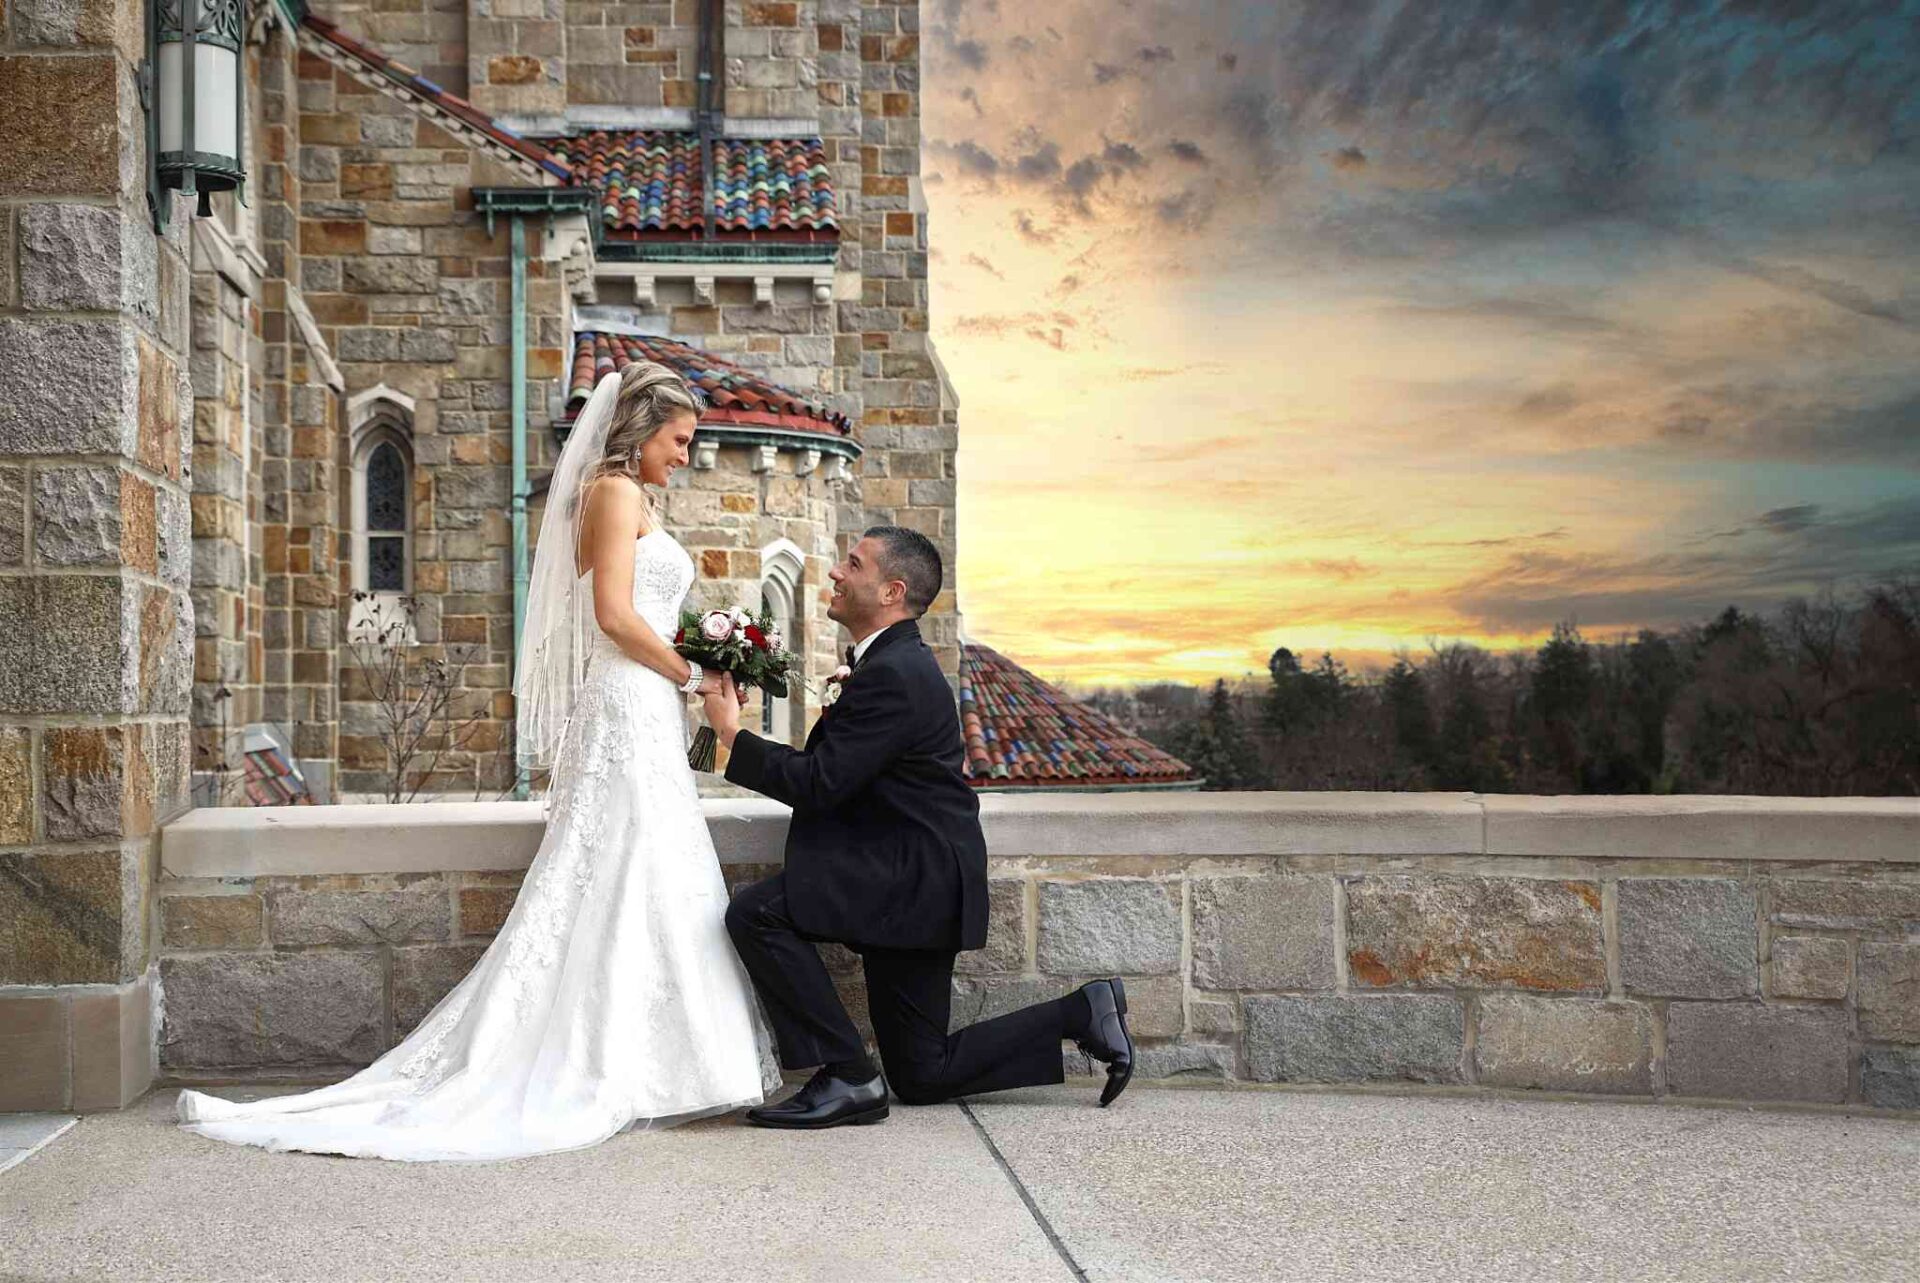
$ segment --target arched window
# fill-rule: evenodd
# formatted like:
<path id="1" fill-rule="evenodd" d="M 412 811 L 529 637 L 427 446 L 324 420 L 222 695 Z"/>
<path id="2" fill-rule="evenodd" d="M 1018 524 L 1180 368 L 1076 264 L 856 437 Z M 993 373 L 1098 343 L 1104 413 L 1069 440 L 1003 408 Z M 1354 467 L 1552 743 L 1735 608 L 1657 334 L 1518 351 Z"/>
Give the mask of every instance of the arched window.
<path id="1" fill-rule="evenodd" d="M 801 599 L 800 589 L 804 573 L 804 558 L 799 548 L 788 540 L 782 539 L 762 550 L 761 605 L 775 620 L 787 649 L 803 655 L 805 651 L 802 623 L 796 606 Z M 785 699 L 763 697 L 761 730 L 764 737 L 779 743 L 793 743 L 804 724 L 804 692 L 796 682 Z"/>
<path id="2" fill-rule="evenodd" d="M 351 533 L 351 585 L 357 595 L 348 615 L 348 638 L 353 641 L 378 640 L 402 614 L 398 599 L 411 593 L 414 585 L 412 400 L 383 386 L 349 398 L 349 418 L 352 430 L 350 511 L 347 518 Z M 410 645 L 414 639 L 410 624 L 404 631 L 404 641 Z"/>
<path id="3" fill-rule="evenodd" d="M 382 421 L 369 426 L 357 443 L 354 478 L 354 587 L 359 590 L 398 596 L 410 591 L 412 583 L 412 551 L 411 450 L 406 436 L 397 423 Z"/>

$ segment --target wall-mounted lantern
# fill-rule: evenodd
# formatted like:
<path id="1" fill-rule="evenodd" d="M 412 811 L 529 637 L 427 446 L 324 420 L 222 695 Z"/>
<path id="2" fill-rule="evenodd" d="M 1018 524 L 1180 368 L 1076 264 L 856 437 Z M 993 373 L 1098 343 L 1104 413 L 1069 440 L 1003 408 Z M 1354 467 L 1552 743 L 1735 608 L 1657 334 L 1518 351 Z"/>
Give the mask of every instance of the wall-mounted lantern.
<path id="1" fill-rule="evenodd" d="M 243 183 L 244 75 L 242 59 L 246 25 L 246 0 L 147 0 L 148 61 L 141 71 L 142 100 L 147 110 L 150 197 L 156 225 L 165 228 L 168 188 L 198 194 L 197 215 L 210 215 L 210 193 L 240 189 Z"/>

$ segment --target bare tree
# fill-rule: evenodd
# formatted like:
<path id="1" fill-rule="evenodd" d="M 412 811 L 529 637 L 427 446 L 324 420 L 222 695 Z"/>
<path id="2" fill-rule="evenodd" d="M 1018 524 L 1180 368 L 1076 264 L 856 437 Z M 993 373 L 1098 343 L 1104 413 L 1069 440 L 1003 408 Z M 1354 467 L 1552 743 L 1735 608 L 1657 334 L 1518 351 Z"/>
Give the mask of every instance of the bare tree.
<path id="1" fill-rule="evenodd" d="M 471 647 L 450 648 L 442 658 L 412 644 L 415 603 L 411 597 L 384 599 L 356 591 L 355 600 L 365 603 L 365 614 L 347 648 L 369 702 L 374 705 L 385 759 L 381 784 L 388 803 L 413 802 L 434 776 L 446 754 L 466 751 L 488 708 L 483 693 L 469 692 L 464 685 L 465 672 L 475 653 Z"/>

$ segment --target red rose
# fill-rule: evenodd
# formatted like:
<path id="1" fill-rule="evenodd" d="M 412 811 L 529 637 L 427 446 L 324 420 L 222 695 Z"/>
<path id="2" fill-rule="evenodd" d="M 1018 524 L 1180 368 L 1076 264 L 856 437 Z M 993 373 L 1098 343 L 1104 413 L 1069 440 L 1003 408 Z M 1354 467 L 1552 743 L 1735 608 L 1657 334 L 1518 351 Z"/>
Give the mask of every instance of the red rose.
<path id="1" fill-rule="evenodd" d="M 677 630 L 673 643 L 677 646 L 685 642 L 685 631 L 684 627 Z"/>
<path id="2" fill-rule="evenodd" d="M 754 646 L 763 650 L 768 648 L 764 634 L 755 625 L 748 625 L 745 629 L 745 635 Z"/>

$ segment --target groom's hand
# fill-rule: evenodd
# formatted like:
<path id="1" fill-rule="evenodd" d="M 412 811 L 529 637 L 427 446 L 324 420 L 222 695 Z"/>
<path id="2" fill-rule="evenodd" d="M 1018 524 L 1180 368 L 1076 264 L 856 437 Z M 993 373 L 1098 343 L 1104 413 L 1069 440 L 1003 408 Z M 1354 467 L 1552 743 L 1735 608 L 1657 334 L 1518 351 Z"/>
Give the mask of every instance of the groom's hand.
<path id="1" fill-rule="evenodd" d="M 705 695 L 703 699 L 705 714 L 721 745 L 730 749 L 738 733 L 741 703 L 740 693 L 730 674 L 722 674 L 720 690 Z"/>

